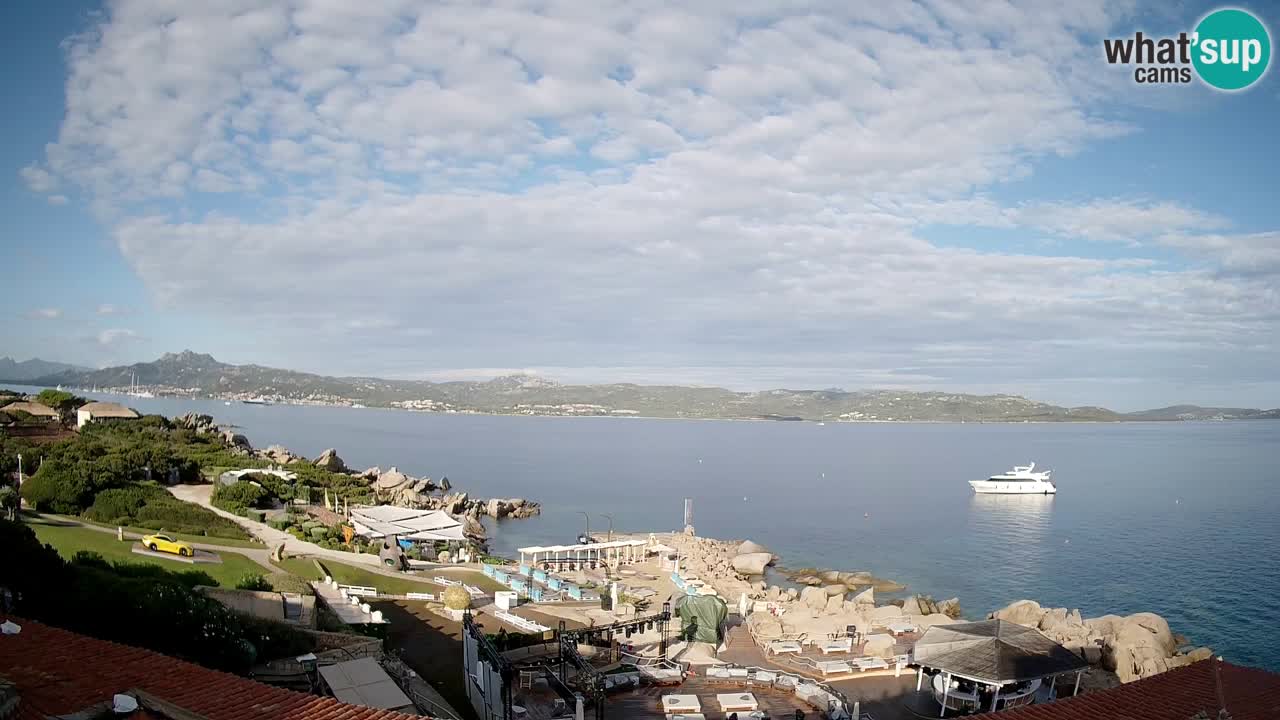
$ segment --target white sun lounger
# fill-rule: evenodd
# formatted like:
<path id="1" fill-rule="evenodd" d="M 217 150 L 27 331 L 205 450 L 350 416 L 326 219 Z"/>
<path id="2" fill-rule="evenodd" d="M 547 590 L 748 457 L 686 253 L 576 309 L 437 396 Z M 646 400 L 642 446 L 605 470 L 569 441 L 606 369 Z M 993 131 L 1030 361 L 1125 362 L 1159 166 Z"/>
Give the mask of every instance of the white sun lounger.
<path id="1" fill-rule="evenodd" d="M 701 707 L 699 699 L 697 695 L 689 694 L 662 695 L 661 702 L 663 710 L 667 715 L 678 713 L 684 714 L 691 713 L 701 713 Z"/>
<path id="2" fill-rule="evenodd" d="M 699 713 L 675 713 L 675 714 L 666 714 L 666 720 L 706 720 L 705 714 Z"/>
<path id="3" fill-rule="evenodd" d="M 836 674 L 844 674 L 851 673 L 853 668 L 846 661 L 821 661 L 816 664 L 824 676 Z"/>
<path id="4" fill-rule="evenodd" d="M 722 711 L 726 712 L 737 711 L 749 711 L 758 709 L 758 702 L 752 693 L 728 693 L 726 694 L 717 694 L 716 699 Z"/>
<path id="5" fill-rule="evenodd" d="M 847 637 L 841 639 L 826 641 L 819 647 L 824 655 L 834 653 L 847 653 L 851 651 L 852 647 L 852 638 Z"/>
<path id="6" fill-rule="evenodd" d="M 875 657 L 861 657 L 851 661 L 853 665 L 857 667 L 860 673 L 870 669 L 886 669 L 890 666 L 883 658 Z"/>
<path id="7" fill-rule="evenodd" d="M 892 622 L 887 625 L 886 628 L 896 635 L 898 635 L 913 632 L 917 629 L 915 625 L 907 622 Z"/>
<path id="8" fill-rule="evenodd" d="M 802 652 L 802 647 L 800 643 L 795 641 L 775 641 L 769 644 L 769 651 L 772 655 L 789 653 L 798 654 Z"/>

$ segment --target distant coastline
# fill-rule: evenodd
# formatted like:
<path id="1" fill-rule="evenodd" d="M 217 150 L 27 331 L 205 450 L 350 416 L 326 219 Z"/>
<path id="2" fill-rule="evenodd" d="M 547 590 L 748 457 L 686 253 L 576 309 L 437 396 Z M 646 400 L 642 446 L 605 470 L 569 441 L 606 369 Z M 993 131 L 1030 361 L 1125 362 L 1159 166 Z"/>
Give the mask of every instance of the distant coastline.
<path id="1" fill-rule="evenodd" d="M 358 377 L 335 377 L 255 365 L 236 365 L 221 362 L 209 355 L 187 351 L 165 354 L 154 361 L 97 370 L 68 369 L 40 377 L 9 378 L 11 382 L 34 386 L 74 388 L 109 393 L 148 393 L 158 396 L 213 399 L 219 401 L 394 409 L 441 414 L 739 420 L 785 422 L 882 423 L 886 422 L 1001 423 L 1222 421 L 1252 419 L 1280 419 L 1280 410 L 1178 405 L 1126 413 L 1095 406 L 1063 407 L 1011 394 L 981 395 L 942 391 L 914 391 L 894 389 L 845 390 L 834 388 L 815 390 L 774 389 L 748 392 L 710 386 L 644 385 L 629 383 L 570 385 L 533 375 L 510 375 L 483 381 L 436 382 Z"/>
<path id="2" fill-rule="evenodd" d="M 139 386 L 155 395 L 155 399 L 193 399 L 270 407 L 276 405 L 296 407 L 321 407 L 405 412 L 414 414 L 574 419 L 747 422 L 760 423 L 776 423 L 858 425 L 889 424 L 894 425 L 1042 425 L 1076 424 L 1123 425 L 1150 424 L 1247 422 L 1280 418 L 1272 416 L 1252 418 L 1164 418 L 1120 417 L 1113 419 L 1073 418 L 1051 419 L 985 419 L 969 420 L 947 419 L 859 419 L 685 416 L 626 414 L 570 414 L 515 412 L 502 412 L 487 410 L 433 410 L 342 402 L 271 397 L 267 403 L 246 403 L 237 398 L 208 394 L 173 392 L 151 386 Z M 127 390 L 116 388 L 84 388 L 63 386 L 64 390 L 80 394 L 91 394 L 132 397 Z M 0 389 L 8 388 L 26 392 L 37 391 L 48 386 L 0 380 Z"/>

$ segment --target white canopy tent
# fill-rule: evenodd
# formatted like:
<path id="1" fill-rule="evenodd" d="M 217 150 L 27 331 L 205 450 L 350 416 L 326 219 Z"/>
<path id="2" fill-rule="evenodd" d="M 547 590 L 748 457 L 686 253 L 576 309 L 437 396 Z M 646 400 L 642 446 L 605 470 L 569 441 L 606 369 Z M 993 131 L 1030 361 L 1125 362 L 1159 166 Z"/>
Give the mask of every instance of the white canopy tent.
<path id="1" fill-rule="evenodd" d="M 645 557 L 648 542 L 644 540 L 614 540 L 616 541 L 582 544 L 543 546 L 532 546 L 519 548 L 521 563 L 557 562 L 567 560 L 593 562 L 605 562 L 615 559 L 623 563 L 642 561 Z"/>
<path id="2" fill-rule="evenodd" d="M 442 510 L 419 510 L 389 506 L 354 508 L 350 509 L 350 519 L 357 533 L 365 537 L 378 538 L 394 535 L 404 539 L 425 540 L 464 541 L 463 524 Z"/>

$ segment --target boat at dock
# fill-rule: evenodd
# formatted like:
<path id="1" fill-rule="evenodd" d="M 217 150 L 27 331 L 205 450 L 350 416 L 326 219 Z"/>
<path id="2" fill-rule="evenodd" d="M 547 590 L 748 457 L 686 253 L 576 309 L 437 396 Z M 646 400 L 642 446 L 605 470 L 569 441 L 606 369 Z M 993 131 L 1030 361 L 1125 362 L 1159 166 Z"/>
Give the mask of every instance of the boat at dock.
<path id="1" fill-rule="evenodd" d="M 1056 486 L 1051 478 L 1051 471 L 1035 471 L 1035 463 L 1033 462 L 1025 466 L 1015 466 L 1012 471 L 994 475 L 987 479 L 968 481 L 975 493 L 992 494 L 1056 494 Z"/>

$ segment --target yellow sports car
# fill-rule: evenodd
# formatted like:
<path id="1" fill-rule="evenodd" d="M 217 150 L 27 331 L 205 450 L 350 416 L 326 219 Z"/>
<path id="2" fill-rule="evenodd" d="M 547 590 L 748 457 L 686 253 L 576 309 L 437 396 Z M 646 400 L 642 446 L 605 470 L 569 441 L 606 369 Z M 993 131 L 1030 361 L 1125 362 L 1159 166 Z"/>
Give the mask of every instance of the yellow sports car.
<path id="1" fill-rule="evenodd" d="M 194 549 L 188 544 L 174 539 L 164 534 L 154 534 L 144 536 L 141 541 L 144 546 L 154 552 L 165 552 L 177 554 L 185 557 L 194 555 Z"/>

